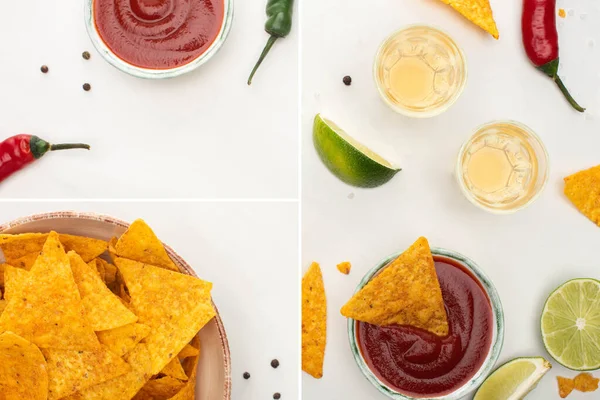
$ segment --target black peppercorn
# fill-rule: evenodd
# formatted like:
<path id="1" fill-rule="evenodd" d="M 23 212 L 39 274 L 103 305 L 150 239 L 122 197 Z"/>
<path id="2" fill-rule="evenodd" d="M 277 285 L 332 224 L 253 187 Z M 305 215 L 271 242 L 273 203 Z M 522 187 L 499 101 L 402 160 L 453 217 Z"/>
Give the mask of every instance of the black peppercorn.
<path id="1" fill-rule="evenodd" d="M 343 82 L 346 86 L 350 86 L 352 82 L 352 78 L 350 76 L 346 76 L 343 78 Z"/>
<path id="2" fill-rule="evenodd" d="M 87 51 L 84 51 L 82 54 L 83 59 L 88 60 L 91 58 L 91 54 Z"/>
<path id="3" fill-rule="evenodd" d="M 243 377 L 243 378 L 247 380 L 248 379 L 251 377 L 250 373 L 246 372 L 244 372 Z"/>
<path id="4" fill-rule="evenodd" d="M 91 89 L 91 85 L 88 83 L 84 83 L 83 86 L 82 85 L 84 91 L 90 91 Z"/>
<path id="5" fill-rule="evenodd" d="M 278 368 L 280 364 L 278 360 L 277 359 L 273 359 L 271 362 L 272 369 L 273 368 Z"/>
<path id="6" fill-rule="evenodd" d="M 281 394 L 279 393 L 274 393 L 273 395 L 273 399 L 277 399 L 276 400 L 281 398 Z"/>
<path id="7" fill-rule="evenodd" d="M 44 65 L 42 65 L 40 69 L 42 73 L 48 73 L 49 71 L 49 70 L 48 66 Z"/>

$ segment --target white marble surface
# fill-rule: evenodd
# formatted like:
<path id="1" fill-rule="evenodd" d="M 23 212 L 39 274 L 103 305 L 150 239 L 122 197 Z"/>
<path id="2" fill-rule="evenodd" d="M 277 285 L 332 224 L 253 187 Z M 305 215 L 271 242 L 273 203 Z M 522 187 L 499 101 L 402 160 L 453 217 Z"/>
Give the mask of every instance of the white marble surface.
<path id="1" fill-rule="evenodd" d="M 213 283 L 213 298 L 223 320 L 230 345 L 232 365 L 232 400 L 269 399 L 276 392 L 280 392 L 283 399 L 299 399 L 299 316 L 298 298 L 299 294 L 297 266 L 298 254 L 298 220 L 297 203 L 208 203 L 96 202 L 17 203 L 4 202 L 0 208 L 0 223 L 38 213 L 70 210 L 105 214 L 127 221 L 143 218 L 153 229 L 159 238 L 169 245 L 194 268 L 200 277 Z M 280 360 L 280 367 L 274 370 L 269 364 L 274 357 Z M 251 379 L 245 380 L 241 377 L 246 370 L 251 374 Z"/>
<path id="2" fill-rule="evenodd" d="M 563 78 L 575 97 L 590 110 L 584 116 L 571 110 L 553 83 L 531 67 L 522 49 L 520 27 L 520 1 L 491 0 L 502 39 L 495 41 L 438 1 L 381 0 L 372 2 L 340 0 L 319 1 L 307 0 L 302 5 L 303 153 L 303 269 L 314 259 L 322 264 L 328 299 L 328 342 L 323 380 L 315 380 L 303 374 L 304 399 L 385 399 L 363 378 L 351 355 L 346 332 L 346 320 L 338 313 L 364 274 L 386 255 L 407 248 L 420 234 L 428 237 L 432 245 L 455 250 L 473 258 L 493 280 L 503 300 L 506 317 L 506 338 L 500 362 L 519 356 L 538 355 L 549 357 L 543 347 L 539 330 L 540 313 L 547 295 L 562 282 L 574 277 L 600 277 L 600 264 L 597 253 L 600 229 L 579 214 L 562 194 L 562 177 L 581 169 L 600 164 L 600 10 L 597 0 L 557 1 L 568 13 L 567 19 L 559 19 Z M 549 151 L 551 163 L 550 181 L 539 201 L 529 208 L 511 216 L 496 216 L 480 211 L 463 198 L 451 173 L 459 147 L 479 124 L 496 119 L 515 119 L 528 125 L 541 136 Z M 448 112 L 434 119 L 416 120 L 397 115 L 380 101 L 371 77 L 372 62 L 379 43 L 394 30 L 411 23 L 435 24 L 451 34 L 467 54 L 469 77 L 464 94 Z M 363 190 L 346 186 L 330 174 L 320 162 L 311 141 L 312 118 L 320 111 L 351 134 L 405 169 L 390 182 L 379 189 Z M 554 362 L 554 368 L 527 400 L 559 399 L 555 375 L 575 376 Z M 345 259 L 354 263 L 350 276 L 341 275 L 334 266 Z M 571 399 L 591 399 L 598 395 L 572 394 Z M 352 75 L 352 87 L 342 85 L 343 75 Z"/>
<path id="3" fill-rule="evenodd" d="M 67 1 L 28 0 L 7 2 L 3 6 L 0 77 L 0 140 L 18 133 L 32 133 L 52 142 L 83 141 L 92 145 L 92 151 L 50 154 L 30 168 L 0 184 L 0 198 L 296 198 L 298 193 L 298 32 L 297 25 L 289 37 L 277 43 L 249 88 L 246 84 L 247 77 L 268 38 L 264 30 L 265 0 L 235 1 L 235 15 L 230 36 L 221 51 L 206 64 L 188 75 L 165 81 L 149 81 L 128 76 L 106 63 L 94 49 L 86 33 L 83 16 L 83 0 Z M 91 61 L 82 60 L 81 53 L 86 50 L 92 54 Z M 87 81 L 93 86 L 91 92 L 84 92 L 81 85 Z M 51 69 L 46 76 L 39 71 L 44 63 Z"/>

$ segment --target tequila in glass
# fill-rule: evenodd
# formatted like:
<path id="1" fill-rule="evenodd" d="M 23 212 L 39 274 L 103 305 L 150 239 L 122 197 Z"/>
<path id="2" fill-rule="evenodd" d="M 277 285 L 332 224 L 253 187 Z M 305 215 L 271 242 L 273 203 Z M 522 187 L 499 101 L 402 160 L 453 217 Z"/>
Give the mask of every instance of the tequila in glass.
<path id="1" fill-rule="evenodd" d="M 523 208 L 533 202 L 541 192 L 548 179 L 548 156 L 543 144 L 537 135 L 526 126 L 512 121 L 490 123 L 479 128 L 476 132 L 463 146 L 460 151 L 456 166 L 456 175 L 460 187 L 467 198 L 474 204 L 486 210 L 497 213 L 511 213 Z"/>
<path id="2" fill-rule="evenodd" d="M 374 76 L 379 93 L 385 102 L 396 111 L 409 116 L 418 117 L 429 117 L 439 114 L 449 108 L 459 97 L 465 85 L 467 72 L 464 54 L 450 37 L 437 29 L 427 26 L 418 25 L 408 27 L 394 33 L 383 42 L 378 51 L 374 66 Z"/>

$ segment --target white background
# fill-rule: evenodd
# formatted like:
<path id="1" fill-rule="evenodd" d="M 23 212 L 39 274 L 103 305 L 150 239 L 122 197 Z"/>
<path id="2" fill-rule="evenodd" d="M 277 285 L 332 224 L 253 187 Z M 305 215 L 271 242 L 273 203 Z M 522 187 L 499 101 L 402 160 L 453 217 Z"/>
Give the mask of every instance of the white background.
<path id="1" fill-rule="evenodd" d="M 298 400 L 299 344 L 300 319 L 298 302 L 299 294 L 297 262 L 298 258 L 298 216 L 296 203 L 169 203 L 134 202 L 86 203 L 5 203 L 0 206 L 0 222 L 5 223 L 17 218 L 43 212 L 72 210 L 80 212 L 92 212 L 110 215 L 130 222 L 142 217 L 153 229 L 159 238 L 173 248 L 203 279 L 213 282 L 213 299 L 219 310 L 229 340 L 232 364 L 232 400 L 271 399 L 274 392 L 280 392 L 283 399 Z M 273 369 L 269 364 L 274 357 L 281 362 L 279 369 Z M 252 375 L 248 381 L 241 377 L 246 370 Z"/>
<path id="2" fill-rule="evenodd" d="M 566 19 L 559 19 L 561 43 L 561 74 L 574 96 L 590 111 L 583 116 L 572 110 L 553 83 L 530 65 L 522 48 L 520 27 L 521 1 L 491 0 L 501 37 L 497 42 L 437 0 L 331 0 L 325 1 L 307 0 L 302 6 L 303 150 L 303 268 L 314 260 L 322 264 L 328 300 L 328 339 L 323 380 L 315 380 L 304 373 L 304 399 L 385 399 L 363 378 L 351 355 L 346 332 L 346 321 L 338 311 L 351 296 L 362 276 L 384 256 L 406 248 L 421 235 L 428 237 L 432 246 L 449 248 L 471 257 L 488 273 L 501 295 L 506 315 L 506 338 L 500 362 L 519 356 L 545 356 L 539 328 L 540 313 L 547 295 L 565 280 L 577 277 L 600 277 L 599 245 L 600 229 L 581 215 L 562 194 L 562 177 L 600 163 L 600 4 L 594 0 L 557 1 L 571 13 Z M 527 124 L 541 136 L 550 154 L 551 168 L 549 184 L 540 199 L 529 208 L 511 216 L 494 216 L 478 209 L 463 198 L 451 173 L 459 147 L 480 124 L 497 119 L 513 119 Z M 410 119 L 394 113 L 378 97 L 370 72 L 377 47 L 388 35 L 404 25 L 424 22 L 445 29 L 465 51 L 470 74 L 462 97 L 446 114 L 427 120 Z M 390 182 L 378 189 L 364 190 L 348 187 L 330 174 L 318 159 L 311 139 L 312 119 L 320 111 L 363 142 L 405 169 Z M 527 400 L 559 400 L 555 375 L 575 376 L 554 362 L 554 368 Z M 350 276 L 341 275 L 334 266 L 345 259 L 354 263 Z M 598 399 L 599 394 L 571 394 L 571 399 Z M 343 75 L 352 75 L 352 87 L 342 85 Z"/>
<path id="3" fill-rule="evenodd" d="M 230 35 L 220 52 L 206 64 L 190 74 L 165 81 L 149 81 L 129 76 L 107 64 L 94 49 L 86 33 L 83 16 L 84 0 L 60 1 L 29 0 L 4 2 L 0 32 L 1 63 L 0 68 L 0 140 L 18 133 L 31 133 L 53 142 L 68 141 L 87 142 L 92 145 L 92 152 L 74 151 L 47 155 L 35 165 L 0 184 L 0 198 L 179 198 L 184 197 L 213 198 L 298 197 L 298 30 L 296 26 L 289 38 L 278 41 L 257 74 L 251 87 L 246 86 L 247 78 L 268 38 L 264 30 L 266 1 L 262 0 L 235 1 L 234 19 Z M 92 59 L 87 62 L 80 56 L 85 49 L 91 53 Z M 84 92 L 81 85 L 87 81 L 93 86 L 91 92 Z M 39 67 L 47 64 L 51 72 L 42 75 Z"/>

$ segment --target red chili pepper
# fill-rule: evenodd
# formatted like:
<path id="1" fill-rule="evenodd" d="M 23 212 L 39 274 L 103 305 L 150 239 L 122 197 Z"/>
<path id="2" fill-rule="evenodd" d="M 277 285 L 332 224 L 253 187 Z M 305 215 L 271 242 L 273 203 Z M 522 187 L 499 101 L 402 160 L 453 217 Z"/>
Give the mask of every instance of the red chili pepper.
<path id="1" fill-rule="evenodd" d="M 90 149 L 90 146 L 86 144 L 59 144 L 53 145 L 43 140 L 36 136 L 24 134 L 20 134 L 9 138 L 0 143 L 0 182 L 22 168 L 40 158 L 49 151 L 53 151 L 71 149 Z"/>
<path id="2" fill-rule="evenodd" d="M 586 111 L 572 97 L 558 75 L 559 61 L 558 33 L 556 26 L 556 0 L 524 0 L 522 19 L 522 31 L 524 47 L 529 58 L 534 65 L 548 76 L 554 80 L 562 92 L 573 108 L 580 112 Z"/>

